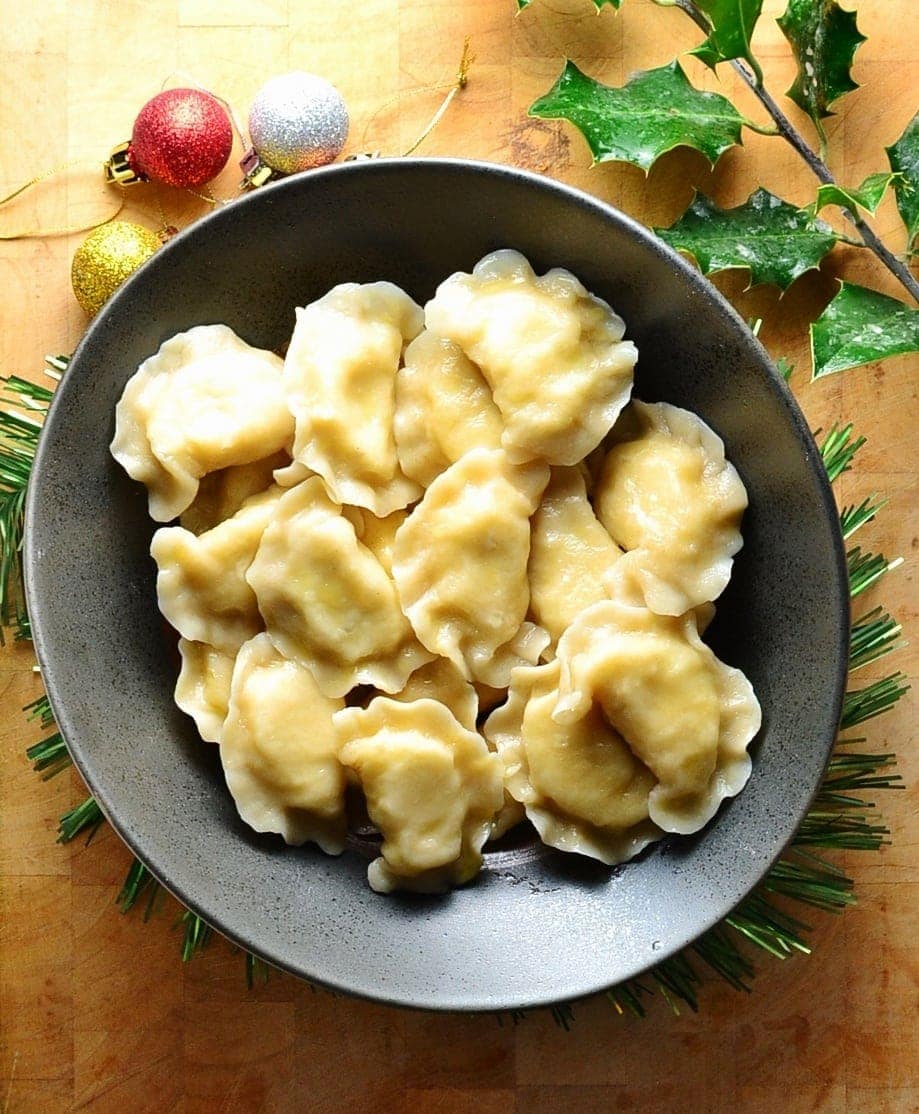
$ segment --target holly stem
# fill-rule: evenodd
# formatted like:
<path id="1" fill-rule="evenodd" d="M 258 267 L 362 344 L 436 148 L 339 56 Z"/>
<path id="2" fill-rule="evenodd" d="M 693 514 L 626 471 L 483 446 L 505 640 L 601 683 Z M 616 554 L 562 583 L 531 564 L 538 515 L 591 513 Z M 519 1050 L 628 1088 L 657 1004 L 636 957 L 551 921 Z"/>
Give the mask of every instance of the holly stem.
<path id="1" fill-rule="evenodd" d="M 778 134 L 790 144 L 821 182 L 827 184 L 837 184 L 836 180 L 823 159 L 813 150 L 794 126 L 752 70 L 741 60 L 733 59 L 731 65 L 774 121 Z M 857 230 L 861 238 L 858 245 L 869 249 L 898 280 L 917 302 L 919 302 L 919 282 L 906 264 L 885 245 L 870 226 L 859 214 L 848 209 L 843 209 L 843 215 Z M 710 23 L 692 0 L 676 0 L 676 6 L 707 34 L 711 31 Z"/>

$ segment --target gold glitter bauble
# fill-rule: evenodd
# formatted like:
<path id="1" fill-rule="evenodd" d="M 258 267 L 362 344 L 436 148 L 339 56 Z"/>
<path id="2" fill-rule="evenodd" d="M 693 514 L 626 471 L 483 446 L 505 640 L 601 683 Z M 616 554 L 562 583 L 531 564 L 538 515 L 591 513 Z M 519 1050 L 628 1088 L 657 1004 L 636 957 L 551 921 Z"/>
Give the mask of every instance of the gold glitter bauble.
<path id="1" fill-rule="evenodd" d="M 122 283 L 161 246 L 161 241 L 155 233 L 137 224 L 123 221 L 112 221 L 93 231 L 79 247 L 73 258 L 71 276 L 73 291 L 81 307 L 90 315 L 94 315 Z"/>

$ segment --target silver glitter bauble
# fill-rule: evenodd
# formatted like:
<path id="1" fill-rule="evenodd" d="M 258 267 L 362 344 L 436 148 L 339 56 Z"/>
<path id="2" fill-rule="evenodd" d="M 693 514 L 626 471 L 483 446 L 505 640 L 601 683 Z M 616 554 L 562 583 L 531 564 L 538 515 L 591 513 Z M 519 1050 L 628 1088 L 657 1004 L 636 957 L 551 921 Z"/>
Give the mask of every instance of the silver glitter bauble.
<path id="1" fill-rule="evenodd" d="M 300 172 L 333 161 L 343 148 L 349 129 L 349 117 L 344 101 L 335 87 L 321 77 L 298 71 L 276 77 L 265 84 L 256 95 L 249 112 L 248 125 L 253 147 L 264 163 L 283 174 Z"/>

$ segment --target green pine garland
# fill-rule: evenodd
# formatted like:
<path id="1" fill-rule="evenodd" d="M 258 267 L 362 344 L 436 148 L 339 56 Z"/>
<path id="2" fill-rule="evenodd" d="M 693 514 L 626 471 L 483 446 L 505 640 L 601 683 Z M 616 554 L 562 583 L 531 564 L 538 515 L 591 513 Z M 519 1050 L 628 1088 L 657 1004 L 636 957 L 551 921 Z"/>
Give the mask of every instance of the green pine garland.
<path id="1" fill-rule="evenodd" d="M 721 923 L 678 954 L 661 962 L 645 975 L 611 988 L 606 995 L 618 1013 L 645 1017 L 647 999 L 658 993 L 676 1014 L 683 1008 L 698 1010 L 699 964 L 713 971 L 737 991 L 749 992 L 756 969 L 748 953 L 751 946 L 782 960 L 795 953 L 810 954 L 807 924 L 786 910 L 788 902 L 826 912 L 839 912 L 856 902 L 852 880 L 816 851 L 877 850 L 888 841 L 889 831 L 878 816 L 872 797 L 875 791 L 902 788 L 895 755 L 855 751 L 866 739 L 840 735 L 812 806 L 788 848 L 759 885 Z M 0 518 L 0 633 L 10 629 L 17 640 L 30 638 L 22 585 L 22 518 L 26 489 L 41 427 L 53 391 L 13 376 L 0 380 Z M 853 672 L 898 649 L 901 626 L 878 606 L 853 621 L 848 662 Z M 840 725 L 841 734 L 893 708 L 909 687 L 899 671 L 846 693 Z M 72 763 L 62 737 L 56 729 L 46 694 L 24 708 L 30 722 L 49 733 L 25 752 L 42 779 L 51 778 Z M 115 901 L 123 914 L 140 907 L 145 922 L 162 906 L 162 886 L 141 862 L 134 860 Z M 829 430 L 820 449 L 831 482 L 850 469 L 864 441 L 849 425 Z M 851 595 L 853 599 L 902 562 L 853 547 L 847 554 Z M 67 843 L 84 833 L 90 841 L 105 818 L 91 795 L 59 819 L 58 842 Z M 187 962 L 207 947 L 213 929 L 196 914 L 186 909 L 177 922 L 182 929 L 181 958 Z M 839 516 L 846 539 L 874 518 L 886 501 L 873 494 L 857 507 L 845 507 Z M 247 986 L 267 977 L 270 967 L 257 957 L 244 952 Z M 574 1016 L 570 1003 L 550 1011 L 561 1028 L 570 1029 Z M 48 358 L 49 374 L 58 379 L 68 363 L 64 357 Z M 508 1019 L 515 1024 L 526 1014 L 509 1010 Z"/>

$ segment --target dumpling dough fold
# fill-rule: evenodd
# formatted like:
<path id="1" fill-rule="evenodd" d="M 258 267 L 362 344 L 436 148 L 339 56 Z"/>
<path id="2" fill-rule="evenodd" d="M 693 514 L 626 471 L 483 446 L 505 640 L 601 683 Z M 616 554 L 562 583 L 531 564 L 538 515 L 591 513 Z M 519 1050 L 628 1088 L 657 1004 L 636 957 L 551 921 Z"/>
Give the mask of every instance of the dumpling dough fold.
<path id="1" fill-rule="evenodd" d="M 657 783 L 649 795 L 649 817 L 665 831 L 688 834 L 698 831 L 713 817 L 723 799 L 738 794 L 749 778 L 752 763 L 746 749 L 759 729 L 762 715 L 751 685 L 740 670 L 725 665 L 699 637 L 694 614 L 674 617 L 656 615 L 642 606 L 612 599 L 595 604 L 581 613 L 558 642 L 559 697 L 551 717 L 562 727 L 577 723 L 599 706 L 606 720 L 654 775 Z"/>
<path id="2" fill-rule="evenodd" d="M 482 373 L 456 343 L 424 330 L 406 349 L 404 364 L 396 374 L 394 430 L 400 463 L 405 474 L 426 488 L 444 470 L 473 448 L 498 449 L 501 445 L 503 422 Z"/>
<path id="3" fill-rule="evenodd" d="M 158 567 L 157 592 L 160 611 L 170 624 L 187 640 L 206 643 L 228 652 L 233 651 L 262 629 L 256 599 L 245 577 L 266 527 L 271 519 L 282 492 L 280 488 L 273 487 L 260 494 L 249 498 L 233 516 L 211 529 L 197 536 L 182 527 L 163 527 L 156 531 L 151 543 L 151 554 Z"/>
<path id="4" fill-rule="evenodd" d="M 508 702 L 490 715 L 484 726 L 485 736 L 503 760 L 507 792 L 525 807 L 526 814 L 544 842 L 563 851 L 584 854 L 610 865 L 628 860 L 664 833 L 649 819 L 649 795 L 656 781 L 596 708 L 576 722 L 560 725 L 551 718 L 558 699 L 559 665 L 557 661 L 537 667 L 513 670 Z"/>
<path id="5" fill-rule="evenodd" d="M 332 698 L 342 696 L 359 684 L 370 684 L 391 693 L 402 689 L 410 673 L 433 657 L 418 641 L 399 606 L 395 585 L 373 552 L 358 540 L 353 523 L 343 515 L 341 507 L 330 499 L 322 480 L 316 475 L 282 494 L 246 576 L 269 635 L 281 652 L 312 672 L 321 691 Z"/>
<path id="6" fill-rule="evenodd" d="M 328 854 L 339 854 L 344 848 L 346 829 L 345 806 L 345 772 L 338 758 L 338 737 L 331 720 L 344 703 L 322 695 L 309 671 L 280 655 L 264 632 L 246 643 L 240 650 L 233 673 L 228 711 L 222 734 L 220 752 L 227 784 L 242 819 L 256 831 L 280 834 L 289 845 L 315 841 Z"/>
<path id="7" fill-rule="evenodd" d="M 548 643 L 548 634 L 525 620 L 530 597 L 526 573 L 530 541 L 529 519 L 548 480 L 548 468 L 542 464 L 513 465 L 502 450 L 475 449 L 435 479 L 422 500 L 396 533 L 393 551 L 393 574 L 403 608 L 420 640 L 429 650 L 452 660 L 466 678 L 503 688 L 514 666 L 534 662 Z"/>
<path id="8" fill-rule="evenodd" d="M 551 464 L 574 465 L 599 445 L 630 397 L 637 354 L 633 342 L 623 340 L 624 323 L 605 302 L 590 294 L 570 272 L 558 268 L 538 277 L 522 254 L 505 248 L 483 258 L 470 274 L 458 272 L 444 281 L 424 309 L 427 329 L 457 343 L 479 368 L 493 390 L 494 400 L 505 423 L 501 444 L 515 460 L 541 459 Z"/>
<path id="9" fill-rule="evenodd" d="M 379 282 L 362 285 L 351 283 L 336 286 L 323 297 L 296 312 L 296 324 L 284 364 L 284 382 L 288 403 L 296 421 L 293 459 L 322 476 L 332 497 L 339 503 L 365 507 L 381 518 L 421 497 L 421 488 L 401 472 L 393 429 L 396 374 L 404 345 L 420 332 L 423 321 L 421 308 L 392 283 Z"/>
<path id="10" fill-rule="evenodd" d="M 281 377 L 283 361 L 273 353 L 249 346 L 224 324 L 200 325 L 166 340 L 155 355 L 144 361 L 128 382 L 116 408 L 115 433 L 111 453 L 131 477 L 147 485 L 150 516 L 161 523 L 173 519 L 193 503 L 201 477 L 215 470 L 259 460 L 290 445 L 295 424 L 287 405 Z"/>
<path id="11" fill-rule="evenodd" d="M 646 404 L 635 400 L 612 435 L 617 440 L 606 456 L 594 494 L 597 515 L 615 541 L 628 551 L 616 571 L 616 577 L 629 577 L 637 583 L 648 607 L 661 614 L 676 616 L 716 599 L 728 585 L 734 556 L 741 547 L 740 520 L 748 502 L 745 488 L 733 466 L 725 460 L 723 441 L 696 414 L 665 403 Z"/>
<path id="12" fill-rule="evenodd" d="M 530 612 L 534 620 L 550 634 L 553 646 L 582 609 L 607 597 L 605 577 L 622 553 L 597 518 L 588 500 L 584 476 L 578 467 L 557 467 L 552 469 L 550 482 L 532 519 L 531 545 L 528 568 L 530 587 Z"/>
<path id="13" fill-rule="evenodd" d="M 369 816 L 383 836 L 382 855 L 370 864 L 367 877 L 373 890 L 385 893 L 399 888 L 433 893 L 468 881 L 479 871 L 482 860 L 481 850 L 504 799 L 500 762 L 478 734 L 461 725 L 444 705 L 427 698 L 405 703 L 377 696 L 366 709 L 348 708 L 333 717 L 341 742 L 340 760 L 356 774 L 365 796 Z"/>
<path id="14" fill-rule="evenodd" d="M 227 713 L 232 676 L 236 655 L 205 644 L 180 638 L 178 646 L 182 662 L 174 693 L 177 706 L 193 719 L 203 741 L 219 743 L 223 726 Z"/>

